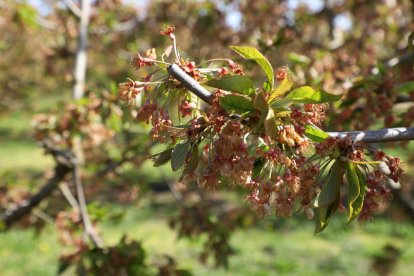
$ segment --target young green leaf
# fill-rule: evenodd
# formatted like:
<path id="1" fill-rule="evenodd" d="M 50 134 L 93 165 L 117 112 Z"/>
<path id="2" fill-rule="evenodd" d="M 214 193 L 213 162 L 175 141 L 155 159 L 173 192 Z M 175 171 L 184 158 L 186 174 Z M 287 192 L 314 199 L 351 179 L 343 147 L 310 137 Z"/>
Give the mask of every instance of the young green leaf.
<path id="1" fill-rule="evenodd" d="M 254 179 L 259 177 L 263 169 L 265 164 L 265 160 L 262 158 L 257 158 L 254 163 L 252 176 L 253 178 Z"/>
<path id="2" fill-rule="evenodd" d="M 343 172 L 342 163 L 343 162 L 337 161 L 333 164 L 326 181 L 318 197 L 317 202 L 318 207 L 327 207 L 331 205 L 339 195 L 340 189 L 340 185 L 342 181 Z"/>
<path id="3" fill-rule="evenodd" d="M 267 102 L 263 93 L 261 92 L 259 92 L 256 96 L 256 97 L 254 101 L 254 108 L 255 108 L 260 111 L 261 114 L 260 115 L 259 121 L 257 125 L 258 128 L 261 127 L 267 117 L 269 110 L 269 106 Z"/>
<path id="4" fill-rule="evenodd" d="M 189 152 L 191 145 L 189 140 L 185 141 L 187 142 L 181 143 L 176 145 L 172 152 L 171 159 L 171 166 L 173 171 L 176 171 L 181 168 L 184 164 L 186 160 L 188 152 Z"/>
<path id="5" fill-rule="evenodd" d="M 293 85 L 293 83 L 290 77 L 288 75 L 288 77 L 284 79 L 276 89 L 272 91 L 268 99 L 268 102 L 271 103 L 275 100 L 279 98 L 283 98 L 291 89 Z"/>
<path id="6" fill-rule="evenodd" d="M 244 58 L 253 60 L 257 62 L 259 64 L 266 74 L 268 80 L 272 88 L 274 84 L 274 76 L 273 69 L 269 61 L 256 49 L 252 47 L 246 46 L 230 46 L 231 49 L 235 51 Z"/>
<path id="7" fill-rule="evenodd" d="M 283 99 L 278 99 L 272 102 L 270 105 L 271 108 L 276 111 L 286 111 L 288 106 L 292 101 L 292 99 L 286 98 L 281 98 Z"/>
<path id="8" fill-rule="evenodd" d="M 264 126 L 266 135 L 268 135 L 273 141 L 277 141 L 278 137 L 278 130 L 275 116 L 274 115 L 273 110 L 269 110 L 268 114 L 264 122 Z"/>
<path id="9" fill-rule="evenodd" d="M 226 95 L 220 98 L 220 105 L 225 109 L 229 111 L 234 111 L 238 113 L 243 113 L 251 111 L 254 111 L 254 106 L 252 102 L 248 99 L 246 97 L 235 95 Z"/>
<path id="10" fill-rule="evenodd" d="M 356 171 L 358 178 L 359 184 L 359 188 L 360 192 L 358 196 L 354 202 L 353 201 L 352 207 L 353 211 L 352 216 L 349 220 L 348 218 L 348 223 L 350 223 L 357 217 L 358 217 L 362 210 L 363 206 L 366 189 L 366 181 L 361 171 L 358 167 L 356 167 Z"/>
<path id="11" fill-rule="evenodd" d="M 252 80 L 245 76 L 236 75 L 232 76 L 226 76 L 220 79 L 213 79 L 206 82 L 205 85 L 225 90 L 239 93 L 247 95 L 250 95 L 254 93 L 254 84 Z"/>
<path id="12" fill-rule="evenodd" d="M 336 101 L 340 99 L 343 95 L 336 95 L 328 93 L 322 90 L 319 90 L 315 91 L 312 87 L 308 86 L 302 86 L 292 91 L 287 97 L 291 99 L 295 102 L 297 103 L 314 104 Z"/>
<path id="13" fill-rule="evenodd" d="M 305 65 L 310 63 L 311 61 L 312 60 L 308 57 L 304 55 L 302 55 L 292 52 L 291 51 L 288 55 L 288 59 L 294 63 L 301 65 Z"/>
<path id="14" fill-rule="evenodd" d="M 329 134 L 316 127 L 312 125 L 306 125 L 305 130 L 305 135 L 310 139 L 315 142 L 323 142 L 326 138 L 330 137 Z"/>
<path id="15" fill-rule="evenodd" d="M 340 197 L 339 192 L 336 198 L 335 198 L 334 202 L 327 207 L 321 207 L 317 209 L 316 224 L 315 230 L 315 234 L 321 232 L 327 227 L 330 220 L 330 217 L 334 214 L 337 209 L 339 205 L 340 199 Z"/>
<path id="16" fill-rule="evenodd" d="M 331 168 L 325 184 L 322 190 L 317 199 L 317 203 L 314 204 L 318 206 L 317 213 L 317 217 L 315 230 L 315 234 L 324 230 L 328 224 L 331 216 L 337 209 L 339 205 L 340 199 L 340 187 L 342 179 L 344 173 L 343 162 L 339 161 L 335 161 Z"/>
<path id="17" fill-rule="evenodd" d="M 171 158 L 172 153 L 173 149 L 171 148 L 164 151 L 151 156 L 151 161 L 152 159 L 154 163 L 154 167 L 157 167 L 166 164 Z"/>
<path id="18" fill-rule="evenodd" d="M 353 206 L 354 203 L 358 198 L 360 194 L 360 185 L 358 176 L 357 172 L 358 168 L 356 164 L 348 163 L 346 163 L 346 176 L 348 184 L 348 213 L 349 211 L 348 219 L 348 223 L 352 221 L 358 214 L 355 213 Z"/>
<path id="19" fill-rule="evenodd" d="M 396 88 L 397 93 L 409 93 L 414 91 L 414 81 L 408 81 L 410 82 L 406 82 L 402 84 Z"/>
<path id="20" fill-rule="evenodd" d="M 183 174 L 187 174 L 192 172 L 197 168 L 198 164 L 199 157 L 198 154 L 198 146 L 196 145 L 192 148 L 191 155 L 183 171 Z"/>

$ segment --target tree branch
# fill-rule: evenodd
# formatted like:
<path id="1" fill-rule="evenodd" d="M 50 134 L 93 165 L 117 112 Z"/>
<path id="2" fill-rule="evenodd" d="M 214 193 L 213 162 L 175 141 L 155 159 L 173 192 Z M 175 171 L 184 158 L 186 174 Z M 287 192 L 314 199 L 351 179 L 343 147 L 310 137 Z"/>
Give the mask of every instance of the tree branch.
<path id="1" fill-rule="evenodd" d="M 74 72 L 75 83 L 73 91 L 73 96 L 75 99 L 79 99 L 83 97 L 84 93 L 87 62 L 87 56 L 88 34 L 88 30 L 90 15 L 91 4 L 91 0 L 82 0 L 82 7 L 81 12 L 79 29 L 78 46 L 76 54 L 76 60 Z"/>
<path id="2" fill-rule="evenodd" d="M 385 129 L 377 130 L 359 131 L 337 132 L 328 132 L 329 135 L 333 137 L 344 137 L 348 136 L 355 141 L 360 141 L 369 143 L 388 142 L 399 141 L 414 140 L 414 128 L 389 128 Z M 209 104 L 211 104 L 212 94 L 203 87 L 196 81 L 192 77 L 186 74 L 178 65 L 174 64 L 167 68 L 170 75 L 175 78 L 188 89 L 197 96 L 202 99 Z"/>
<path id="3" fill-rule="evenodd" d="M 329 135 L 333 137 L 349 137 L 355 141 L 362 141 L 367 143 L 390 142 L 401 141 L 414 140 L 414 128 L 409 128 L 401 127 L 399 128 L 389 128 L 378 130 L 357 131 L 337 132 L 328 132 Z"/>
<path id="4" fill-rule="evenodd" d="M 77 7 L 76 3 L 71 0 L 62 0 L 71 12 L 76 16 L 80 18 L 81 18 L 82 14 L 81 16 L 82 13 L 78 6 Z"/>
<path id="5" fill-rule="evenodd" d="M 213 95 L 202 86 L 190 76 L 183 71 L 178 65 L 174 64 L 170 66 L 167 69 L 169 73 L 188 89 L 197 96 L 206 102 L 206 103 L 211 104 L 212 99 Z"/>
<path id="6" fill-rule="evenodd" d="M 3 223 L 8 227 L 15 222 L 19 220 L 27 214 L 31 212 L 32 209 L 38 205 L 41 201 L 52 193 L 52 192 L 71 170 L 72 169 L 65 164 L 60 163 L 55 167 L 55 171 L 54 175 L 37 193 L 27 200 L 11 209 L 5 211 L 2 217 Z"/>
<path id="7" fill-rule="evenodd" d="M 79 205 L 79 210 L 81 214 L 82 221 L 84 226 L 85 232 L 92 241 L 96 247 L 103 248 L 104 246 L 102 239 L 98 235 L 96 231 L 91 222 L 87 209 L 85 196 L 80 175 L 80 168 L 77 160 L 75 157 L 71 160 L 73 165 L 73 180 L 76 188 L 78 201 Z"/>

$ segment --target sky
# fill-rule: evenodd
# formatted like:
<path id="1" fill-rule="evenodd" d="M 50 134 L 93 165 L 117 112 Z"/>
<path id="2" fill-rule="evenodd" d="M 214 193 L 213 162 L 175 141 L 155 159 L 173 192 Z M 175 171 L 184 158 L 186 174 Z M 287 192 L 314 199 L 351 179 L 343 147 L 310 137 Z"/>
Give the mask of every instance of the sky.
<path id="1" fill-rule="evenodd" d="M 324 4 L 324 0 L 288 0 L 288 6 L 292 11 L 293 16 L 294 10 L 299 7 L 297 6 L 306 4 L 311 12 L 318 12 L 323 8 Z M 230 6 L 224 6 L 223 4 L 223 8 L 226 12 L 226 21 L 228 25 L 232 28 L 236 30 L 239 28 L 242 17 L 241 13 L 237 11 L 234 7 Z M 334 20 L 334 25 L 348 32 L 352 27 L 352 22 L 349 14 L 342 13 L 338 15 Z M 150 0 L 123 0 L 123 2 L 136 6 L 141 9 L 146 7 Z M 47 11 L 43 5 L 41 4 L 42 0 L 26 0 L 30 3 L 39 8 L 40 13 L 43 14 L 47 13 Z M 341 0 L 332 0 L 335 1 L 343 1 Z"/>

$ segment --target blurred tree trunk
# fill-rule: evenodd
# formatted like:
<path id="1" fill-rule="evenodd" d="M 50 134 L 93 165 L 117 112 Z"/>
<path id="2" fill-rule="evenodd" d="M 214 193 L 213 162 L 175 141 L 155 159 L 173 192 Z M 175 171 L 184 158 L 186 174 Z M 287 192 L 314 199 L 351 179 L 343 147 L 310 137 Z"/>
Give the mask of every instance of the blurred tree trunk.
<path id="1" fill-rule="evenodd" d="M 85 81 L 87 62 L 87 57 L 88 35 L 88 28 L 90 16 L 91 4 L 91 0 L 82 0 L 81 3 L 82 3 L 80 16 L 80 20 L 78 42 L 78 48 L 76 54 L 76 60 L 74 72 L 75 84 L 73 90 L 73 96 L 75 99 L 79 99 L 83 97 L 85 89 Z"/>

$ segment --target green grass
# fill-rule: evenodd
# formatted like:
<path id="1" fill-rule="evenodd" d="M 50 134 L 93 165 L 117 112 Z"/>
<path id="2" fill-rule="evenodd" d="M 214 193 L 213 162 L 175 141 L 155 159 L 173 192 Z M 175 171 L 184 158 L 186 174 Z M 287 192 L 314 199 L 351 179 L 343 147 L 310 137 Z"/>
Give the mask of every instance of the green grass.
<path id="1" fill-rule="evenodd" d="M 176 232 L 169 228 L 165 219 L 172 209 L 167 206 L 156 208 L 147 200 L 142 200 L 134 207 L 126 209 L 125 217 L 118 223 L 104 222 L 101 228 L 103 237 L 108 244 L 116 244 L 125 232 L 132 239 L 141 240 L 148 254 L 147 262 L 151 263 L 158 255 L 169 254 L 177 258 L 180 267 L 190 269 L 197 275 L 365 275 L 374 274 L 371 270 L 372 258 L 381 254 L 384 246 L 390 243 L 400 250 L 402 254 L 395 268 L 393 275 L 409 275 L 414 268 L 414 248 L 410 245 L 414 244 L 414 226 L 406 223 L 398 223 L 382 218 L 378 219 L 373 223 L 362 226 L 356 224 L 345 226 L 344 217 L 335 218 L 324 233 L 313 236 L 313 222 L 304 221 L 300 218 L 273 220 L 265 220 L 255 227 L 235 232 L 231 242 L 237 253 L 230 258 L 229 270 L 215 269 L 211 265 L 203 266 L 197 260 L 197 255 L 201 250 L 202 238 L 191 240 L 178 240 Z M 61 248 L 56 238 L 53 226 L 49 226 L 37 236 L 33 230 L 14 230 L 0 235 L 0 265 L 3 275 L 54 275 L 57 268 L 57 261 Z M 70 271 L 65 275 L 72 275 Z"/>
<path id="2" fill-rule="evenodd" d="M 32 114 L 24 112 L 13 112 L 5 116 L 0 117 L 0 173 L 11 170 L 20 171 L 24 170 L 37 171 L 43 171 L 53 165 L 53 160 L 49 157 L 44 155 L 43 150 L 38 145 L 34 139 L 30 126 Z"/>

